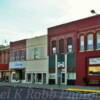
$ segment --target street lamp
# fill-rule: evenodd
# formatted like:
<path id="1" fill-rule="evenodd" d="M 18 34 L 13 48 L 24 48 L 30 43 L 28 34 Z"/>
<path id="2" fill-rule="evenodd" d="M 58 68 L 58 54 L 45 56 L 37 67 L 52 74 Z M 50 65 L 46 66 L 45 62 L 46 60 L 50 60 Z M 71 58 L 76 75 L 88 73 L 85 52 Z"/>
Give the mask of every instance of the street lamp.
<path id="1" fill-rule="evenodd" d="M 93 9 L 92 8 L 91 13 L 97 15 L 96 11 Z"/>

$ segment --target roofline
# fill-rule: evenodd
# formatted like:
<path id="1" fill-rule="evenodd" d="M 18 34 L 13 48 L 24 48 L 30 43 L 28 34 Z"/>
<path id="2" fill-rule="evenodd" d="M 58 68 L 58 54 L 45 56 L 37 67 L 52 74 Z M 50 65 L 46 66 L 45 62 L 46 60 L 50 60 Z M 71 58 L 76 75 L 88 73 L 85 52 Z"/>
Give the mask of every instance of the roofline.
<path id="1" fill-rule="evenodd" d="M 66 25 L 74 23 L 81 21 L 86 20 L 93 18 L 98 17 L 100 16 L 100 14 L 92 16 L 91 16 L 79 19 L 78 20 L 70 21 L 69 22 L 58 25 L 53 26 L 48 28 L 48 30 L 54 28 L 55 28 Z"/>

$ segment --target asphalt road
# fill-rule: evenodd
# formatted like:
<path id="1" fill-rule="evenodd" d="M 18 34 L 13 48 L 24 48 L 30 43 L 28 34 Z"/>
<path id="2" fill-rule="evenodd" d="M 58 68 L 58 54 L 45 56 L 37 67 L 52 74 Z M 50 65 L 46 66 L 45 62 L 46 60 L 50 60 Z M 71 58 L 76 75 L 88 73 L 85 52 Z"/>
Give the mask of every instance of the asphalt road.
<path id="1" fill-rule="evenodd" d="M 87 93 L 83 92 L 85 93 L 79 92 L 75 92 L 59 89 L 50 89 L 42 88 L 28 87 L 16 86 L 18 85 L 10 86 L 6 86 L 2 85 L 4 86 L 0 86 L 0 100 L 100 100 L 100 94 L 96 93 Z"/>

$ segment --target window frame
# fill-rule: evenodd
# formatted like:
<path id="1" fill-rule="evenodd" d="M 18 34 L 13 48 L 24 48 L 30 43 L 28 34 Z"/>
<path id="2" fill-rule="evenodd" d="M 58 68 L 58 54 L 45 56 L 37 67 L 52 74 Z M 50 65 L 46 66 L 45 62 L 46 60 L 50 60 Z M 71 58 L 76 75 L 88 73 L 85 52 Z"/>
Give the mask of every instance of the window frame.
<path id="1" fill-rule="evenodd" d="M 87 35 L 87 51 L 93 51 L 94 47 L 94 41 L 93 32 L 89 32 Z M 89 40 L 89 36 L 92 35 L 92 39 L 90 41 L 92 40 L 92 48 L 89 47 L 89 43 L 90 45 Z"/>
<path id="2" fill-rule="evenodd" d="M 81 34 L 79 37 L 79 50 L 80 52 L 84 52 L 85 51 L 85 38 L 84 34 Z M 81 47 L 81 37 L 83 37 L 83 47 L 84 49 L 81 49 L 82 45 Z"/>
<path id="3" fill-rule="evenodd" d="M 60 39 L 59 42 L 59 52 L 60 54 L 64 54 L 64 39 Z M 62 46 L 62 44 L 63 44 L 63 45 Z"/>
<path id="4" fill-rule="evenodd" d="M 98 49 L 98 37 L 97 39 L 98 35 L 97 37 L 98 33 L 100 34 L 100 31 L 97 31 L 96 34 L 96 49 L 99 50 L 100 50 L 100 46 Z M 99 44 L 100 44 L 100 43 L 99 42 Z"/>
<path id="5" fill-rule="evenodd" d="M 43 46 L 41 47 L 35 47 L 34 50 L 34 60 L 46 59 L 45 58 L 44 51 L 44 47 Z M 37 52 L 40 51 L 38 52 L 40 53 L 35 53 Z M 43 52 L 39 52 L 41 51 L 43 51 Z M 42 53 L 42 57 L 41 55 Z M 36 49 L 38 50 L 35 50 Z"/>
<path id="6" fill-rule="evenodd" d="M 74 38 L 70 37 L 68 39 L 67 37 L 67 52 L 69 53 L 73 53 L 73 39 Z M 72 46 L 71 48 L 71 52 L 68 47 L 71 46 Z M 71 39 L 71 43 L 68 43 L 70 41 Z"/>
<path id="7" fill-rule="evenodd" d="M 56 40 L 52 40 L 51 43 L 51 53 L 52 55 L 57 53 L 57 47 L 56 43 L 57 41 Z M 55 42 L 55 46 L 53 46 L 53 42 Z M 55 53 L 54 50 L 53 49 L 55 49 Z"/>

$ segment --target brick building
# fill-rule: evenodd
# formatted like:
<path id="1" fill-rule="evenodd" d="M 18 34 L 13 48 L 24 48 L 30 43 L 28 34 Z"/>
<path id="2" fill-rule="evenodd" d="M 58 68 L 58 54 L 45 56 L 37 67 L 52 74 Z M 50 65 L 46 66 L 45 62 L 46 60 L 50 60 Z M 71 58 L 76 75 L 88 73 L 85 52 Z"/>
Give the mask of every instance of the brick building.
<path id="1" fill-rule="evenodd" d="M 58 84 L 59 82 L 59 76 L 60 78 L 60 83 L 68 84 L 85 85 L 100 85 L 100 15 L 95 15 L 97 16 L 94 16 L 86 18 L 80 20 L 74 21 L 60 25 L 49 28 L 48 29 L 48 46 L 49 64 L 49 76 L 52 76 L 50 77 L 49 78 L 49 83 L 54 83 Z M 60 68 L 60 72 L 59 74 L 59 70 Z"/>
<path id="2" fill-rule="evenodd" d="M 9 46 L 2 46 L 4 45 L 0 46 L 0 81 L 9 81 L 10 74 L 9 69 L 9 57 L 10 59 L 9 50 Z"/>
<path id="3" fill-rule="evenodd" d="M 26 40 L 18 40 L 20 41 L 15 41 L 10 43 L 10 59 L 9 68 L 11 72 L 11 82 L 24 82 L 25 80 L 25 75 L 26 61 Z"/>

